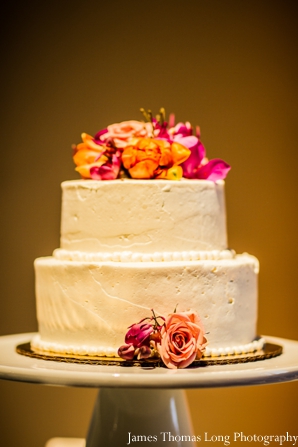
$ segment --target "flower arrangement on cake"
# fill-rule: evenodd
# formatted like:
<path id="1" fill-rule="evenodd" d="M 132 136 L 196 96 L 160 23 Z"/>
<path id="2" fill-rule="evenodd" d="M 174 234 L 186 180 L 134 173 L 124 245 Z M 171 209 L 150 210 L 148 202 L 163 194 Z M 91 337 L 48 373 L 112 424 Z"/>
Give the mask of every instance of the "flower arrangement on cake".
<path id="1" fill-rule="evenodd" d="M 231 166 L 219 158 L 208 160 L 205 148 L 201 141 L 200 128 L 196 127 L 195 132 L 189 122 L 175 124 L 175 116 L 171 113 L 168 123 L 165 119 L 165 111 L 162 107 L 159 113 L 155 118 L 150 111 L 140 110 L 143 114 L 145 121 L 130 120 L 110 125 L 106 128 L 100 131 L 93 137 L 85 133 L 81 135 L 82 143 L 73 146 L 73 158 L 77 170 L 83 179 L 106 180 L 111 180 L 119 178 L 180 180 L 182 177 L 190 179 L 202 179 L 214 181 L 225 178 Z"/>
<path id="2" fill-rule="evenodd" d="M 176 313 L 176 308 L 166 319 L 162 316 L 157 316 L 152 308 L 152 316 L 143 319 L 138 323 L 132 324 L 125 336 L 125 344 L 121 346 L 118 351 L 118 356 L 126 360 L 132 360 L 136 358 L 139 360 L 151 358 L 160 357 L 166 367 L 172 369 L 179 369 L 184 368 L 192 364 L 194 360 L 199 360 L 203 355 L 207 342 L 205 335 L 205 331 L 201 320 L 197 313 L 193 311 L 183 312 Z"/>

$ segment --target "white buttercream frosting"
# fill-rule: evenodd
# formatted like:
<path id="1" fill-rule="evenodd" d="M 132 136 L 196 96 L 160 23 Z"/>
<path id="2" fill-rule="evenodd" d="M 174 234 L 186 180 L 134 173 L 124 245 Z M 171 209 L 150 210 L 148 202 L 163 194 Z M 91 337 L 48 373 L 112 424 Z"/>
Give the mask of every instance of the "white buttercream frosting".
<path id="1" fill-rule="evenodd" d="M 94 252 L 118 252 L 127 251 L 141 253 L 178 252 L 224 250 L 228 247 L 227 240 L 224 187 L 224 181 L 213 182 L 204 180 L 183 180 L 179 181 L 161 180 L 137 180 L 126 179 L 110 181 L 82 180 L 62 182 L 61 248 L 71 251 Z"/>
<path id="2" fill-rule="evenodd" d="M 158 315 L 166 316 L 174 310 L 177 304 L 180 311 L 195 310 L 200 316 L 206 329 L 209 349 L 246 345 L 256 337 L 257 303 L 257 281 L 258 261 L 253 257 L 245 254 L 229 259 L 165 262 L 90 262 L 59 260 L 52 257 L 40 258 L 35 261 L 36 281 L 37 313 L 41 338 L 44 342 L 81 347 L 82 345 L 91 347 L 112 348 L 116 351 L 124 342 L 124 337 L 129 326 L 150 315 L 152 307 Z"/>

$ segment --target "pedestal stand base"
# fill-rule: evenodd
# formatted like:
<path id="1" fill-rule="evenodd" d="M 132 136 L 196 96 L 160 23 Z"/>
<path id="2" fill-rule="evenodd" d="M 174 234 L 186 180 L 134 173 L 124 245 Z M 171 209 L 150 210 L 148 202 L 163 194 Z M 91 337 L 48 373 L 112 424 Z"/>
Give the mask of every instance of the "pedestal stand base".
<path id="1" fill-rule="evenodd" d="M 157 446 L 181 447 L 186 440 L 189 447 L 194 446 L 196 442 L 189 440 L 193 434 L 184 392 L 179 390 L 190 388 L 209 388 L 271 384 L 298 380 L 298 341 L 265 336 L 267 342 L 283 346 L 283 353 L 277 357 L 257 362 L 222 365 L 222 364 L 196 368 L 188 368 L 180 370 L 171 370 L 164 368 L 147 368 L 77 364 L 44 360 L 19 355 L 15 350 L 18 345 L 28 342 L 36 334 L 17 334 L 0 337 L 0 379 L 11 380 L 51 385 L 92 387 L 100 389 L 89 431 L 87 437 L 86 447 L 136 446 L 138 441 L 129 442 L 129 436 L 157 436 L 157 441 L 151 441 Z M 53 438 L 49 447 L 83 447 L 83 439 L 60 438 L 60 445 L 58 444 L 59 438 Z M 77 442 L 73 445 L 65 444 L 66 440 Z"/>
<path id="2" fill-rule="evenodd" d="M 195 447 L 196 443 L 192 441 L 193 433 L 185 392 L 181 390 L 132 389 L 126 389 L 104 388 L 99 391 L 92 418 L 85 447 L 111 447 L 129 445 L 133 447 L 141 442 L 153 442 L 155 447 L 164 446 L 179 447 L 184 439 L 189 447 Z"/>

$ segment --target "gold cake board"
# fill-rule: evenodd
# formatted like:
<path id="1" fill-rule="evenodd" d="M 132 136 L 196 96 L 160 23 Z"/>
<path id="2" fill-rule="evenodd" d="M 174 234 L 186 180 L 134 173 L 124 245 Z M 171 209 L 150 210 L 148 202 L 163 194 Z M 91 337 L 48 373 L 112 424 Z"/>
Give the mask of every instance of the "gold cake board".
<path id="1" fill-rule="evenodd" d="M 76 356 L 64 354 L 62 355 L 59 354 L 32 349 L 30 342 L 26 342 L 16 346 L 16 352 L 22 355 L 43 360 L 47 360 L 61 362 L 94 365 L 122 366 L 125 367 L 137 366 L 142 367 L 165 367 L 160 358 L 153 358 L 138 360 L 139 359 L 127 360 L 117 357 L 105 357 L 81 355 Z M 262 349 L 254 352 L 237 355 L 226 355 L 207 357 L 203 357 L 199 360 L 195 360 L 188 368 L 197 367 L 201 367 L 213 365 L 220 365 L 241 363 L 245 363 L 273 358 L 282 354 L 283 350 L 282 346 L 271 343 L 265 343 Z"/>

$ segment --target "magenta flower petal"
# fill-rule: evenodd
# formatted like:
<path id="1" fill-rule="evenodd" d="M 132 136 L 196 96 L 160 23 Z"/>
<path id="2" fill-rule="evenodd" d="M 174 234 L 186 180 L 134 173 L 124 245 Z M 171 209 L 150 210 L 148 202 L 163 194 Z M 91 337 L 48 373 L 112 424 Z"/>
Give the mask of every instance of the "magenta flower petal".
<path id="1" fill-rule="evenodd" d="M 107 165 L 103 165 L 99 167 L 95 166 L 90 168 L 90 177 L 95 180 L 113 180 L 117 178 L 118 172 L 115 172 L 115 169 L 111 166 Z"/>
<path id="2" fill-rule="evenodd" d="M 170 136 L 167 130 L 166 126 L 161 126 L 157 127 L 157 126 L 154 128 L 158 130 L 158 135 L 157 133 L 156 138 L 164 139 L 166 140 L 170 140 Z"/>
<path id="3" fill-rule="evenodd" d="M 201 164 L 203 159 L 205 158 L 206 152 L 205 148 L 199 139 L 193 136 L 182 138 L 176 141 L 184 145 L 189 144 L 188 148 L 192 151 L 188 159 L 181 165 L 183 169 L 183 176 L 187 178 L 196 178 L 195 172 Z M 195 142 L 195 145 L 191 146 L 189 145 Z"/>
<path id="4" fill-rule="evenodd" d="M 120 357 L 126 360 L 131 360 L 134 358 L 135 350 L 134 346 L 131 344 L 126 344 L 119 347 L 118 352 L 119 357 Z"/>
<path id="5" fill-rule="evenodd" d="M 201 166 L 197 169 L 193 178 L 202 179 L 207 179 L 213 181 L 224 179 L 231 168 L 231 166 L 224 161 L 220 159 L 212 159 L 204 165 Z"/>
<path id="6" fill-rule="evenodd" d="M 97 132 L 97 133 L 94 137 L 94 141 L 98 144 L 103 144 L 104 137 L 102 140 L 101 138 L 104 134 L 108 132 L 108 131 L 107 127 L 106 129 L 102 129 L 101 131 Z"/>
<path id="7" fill-rule="evenodd" d="M 161 139 L 170 140 L 170 135 L 169 135 L 167 127 L 168 127 L 168 123 L 167 122 L 163 122 L 161 125 L 154 117 L 152 120 L 152 121 L 154 129 L 154 134 L 156 138 Z"/>
<path id="8" fill-rule="evenodd" d="M 200 142 L 197 137 L 193 136 L 188 136 L 176 135 L 178 136 L 174 136 L 174 141 L 175 141 L 181 144 L 191 150 L 193 148 L 197 146 Z"/>
<path id="9" fill-rule="evenodd" d="M 95 180 L 112 180 L 116 179 L 119 173 L 121 163 L 120 162 L 119 158 L 114 154 L 112 157 L 112 161 L 111 162 L 107 162 L 100 166 L 94 166 L 90 168 L 90 177 Z"/>
<path id="10" fill-rule="evenodd" d="M 115 179 L 115 175 L 113 169 L 109 166 L 103 165 L 105 166 L 97 167 L 92 167 L 90 170 L 90 174 L 92 179 L 105 180 L 111 180 Z"/>
<path id="11" fill-rule="evenodd" d="M 126 334 L 125 339 L 125 343 L 130 344 L 131 344 L 135 347 L 140 347 L 144 345 L 149 345 L 150 340 L 150 336 L 151 334 L 154 330 L 151 324 L 141 322 L 141 323 L 131 325 L 128 332 Z"/>
<path id="12" fill-rule="evenodd" d="M 192 128 L 190 123 L 189 122 L 183 123 L 181 122 L 177 124 L 174 129 L 174 135 L 181 135 L 185 137 L 193 135 L 192 134 Z"/>

